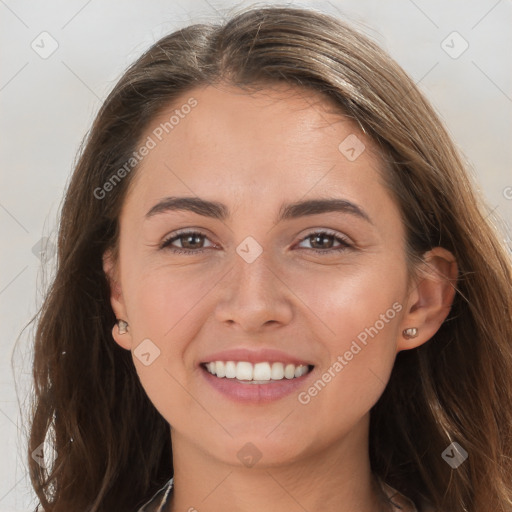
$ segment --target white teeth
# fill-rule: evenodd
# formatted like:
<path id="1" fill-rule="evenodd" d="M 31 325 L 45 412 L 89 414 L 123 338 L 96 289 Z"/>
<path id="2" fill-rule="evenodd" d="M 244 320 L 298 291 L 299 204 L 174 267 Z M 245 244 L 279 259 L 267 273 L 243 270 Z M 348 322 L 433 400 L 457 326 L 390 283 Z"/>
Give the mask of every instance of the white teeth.
<path id="1" fill-rule="evenodd" d="M 290 379 L 294 378 L 295 368 L 296 367 L 292 364 L 287 364 L 284 370 L 284 377 L 288 379 Z"/>
<path id="2" fill-rule="evenodd" d="M 224 362 L 220 361 L 217 361 L 216 364 L 216 375 L 219 377 L 224 377 L 225 375 L 225 367 Z"/>
<path id="3" fill-rule="evenodd" d="M 302 365 L 295 367 L 294 377 L 299 377 L 307 373 L 308 372 L 308 368 L 309 367 Z"/>
<path id="4" fill-rule="evenodd" d="M 276 362 L 272 364 L 271 375 L 271 379 L 275 380 L 279 380 L 283 379 L 284 375 L 284 367 L 283 363 L 277 362 Z"/>
<path id="5" fill-rule="evenodd" d="M 225 365 L 226 371 L 226 375 L 224 375 L 228 378 L 236 378 L 236 366 L 235 362 L 231 361 L 227 361 Z M 209 372 L 215 374 L 215 368 L 216 362 L 212 363 L 214 366 L 213 371 Z"/>
<path id="6" fill-rule="evenodd" d="M 220 378 L 236 379 L 242 381 L 249 381 L 252 383 L 268 383 L 272 381 L 297 378 L 308 373 L 309 369 L 307 365 L 284 364 L 280 362 L 268 363 L 270 362 L 261 362 L 254 364 L 244 361 L 240 361 L 236 362 L 232 361 L 215 361 L 204 364 L 208 372 Z"/>
<path id="7" fill-rule="evenodd" d="M 252 363 L 239 361 L 236 366 L 236 378 L 239 380 L 253 380 L 253 368 Z M 220 361 L 216 361 L 217 369 Z M 219 376 L 218 372 L 216 376 Z"/>
<path id="8" fill-rule="evenodd" d="M 260 362 L 262 363 L 257 363 L 254 365 L 253 374 L 253 380 L 262 380 L 266 381 L 271 379 L 271 368 L 270 364 L 265 362 Z"/>

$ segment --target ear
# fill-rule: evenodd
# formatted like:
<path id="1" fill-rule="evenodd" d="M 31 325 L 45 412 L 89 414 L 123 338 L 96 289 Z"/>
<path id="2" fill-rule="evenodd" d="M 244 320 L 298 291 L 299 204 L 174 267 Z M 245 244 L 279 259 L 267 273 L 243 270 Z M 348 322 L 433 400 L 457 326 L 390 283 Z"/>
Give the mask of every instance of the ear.
<path id="1" fill-rule="evenodd" d="M 122 319 L 129 323 L 129 321 L 125 306 L 123 295 L 119 280 L 118 271 L 118 265 L 114 260 L 113 255 L 111 250 L 107 250 L 103 255 L 103 269 L 109 282 L 110 292 L 110 301 L 112 309 L 117 319 Z M 120 334 L 117 324 L 112 328 L 112 335 L 115 341 L 122 347 L 128 350 L 131 350 L 131 342 L 130 327 L 125 334 Z"/>
<path id="2" fill-rule="evenodd" d="M 451 252 L 441 247 L 436 247 L 423 255 L 423 264 L 419 270 L 419 274 L 409 293 L 404 315 L 401 321 L 399 339 L 397 345 L 397 352 L 414 348 L 428 341 L 437 331 L 448 315 L 450 311 L 456 291 L 455 286 L 457 281 L 458 269 L 456 260 Z M 404 329 L 416 327 L 418 331 L 417 337 L 410 339 L 405 339 L 402 333 Z"/>

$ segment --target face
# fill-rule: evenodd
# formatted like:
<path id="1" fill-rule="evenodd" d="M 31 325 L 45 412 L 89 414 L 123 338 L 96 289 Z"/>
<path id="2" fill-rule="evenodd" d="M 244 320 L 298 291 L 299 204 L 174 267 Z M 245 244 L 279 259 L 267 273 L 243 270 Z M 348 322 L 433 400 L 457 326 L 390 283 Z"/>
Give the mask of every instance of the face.
<path id="1" fill-rule="evenodd" d="M 350 436 L 367 421 L 369 411 L 383 392 L 394 363 L 408 295 L 404 231 L 398 208 L 384 185 L 380 164 L 370 141 L 353 122 L 330 109 L 321 96 L 282 86 L 252 94 L 227 86 L 210 86 L 191 90 L 152 123 L 142 140 L 156 142 L 137 169 L 120 217 L 120 253 L 115 275 L 118 286 L 111 300 L 116 316 L 129 322 L 128 334 L 113 333 L 118 344 L 132 351 L 134 364 L 149 398 L 178 435 L 203 452 L 225 462 L 238 464 L 252 442 L 263 463 L 275 464 L 316 454 Z M 233 360 L 238 379 L 211 375 L 202 363 Z M 167 134 L 161 127 L 178 108 L 181 115 Z M 249 383 L 251 369 L 256 380 L 276 377 L 268 383 Z M 280 363 L 298 378 L 282 378 Z M 167 198 L 190 198 L 196 203 L 174 203 Z M 197 102 L 193 108 L 179 108 L 191 99 Z M 223 373 L 221 364 L 209 369 Z"/>

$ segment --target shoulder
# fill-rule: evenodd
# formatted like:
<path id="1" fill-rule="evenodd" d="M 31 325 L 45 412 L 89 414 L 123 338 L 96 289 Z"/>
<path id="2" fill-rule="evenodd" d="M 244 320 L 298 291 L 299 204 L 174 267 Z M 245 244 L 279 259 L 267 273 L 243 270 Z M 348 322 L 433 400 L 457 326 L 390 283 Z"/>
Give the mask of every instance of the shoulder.
<path id="1" fill-rule="evenodd" d="M 165 485 L 154 494 L 152 498 L 142 505 L 136 512 L 161 512 L 162 507 L 166 505 L 169 499 L 169 496 L 173 486 L 173 478 L 171 478 Z"/>

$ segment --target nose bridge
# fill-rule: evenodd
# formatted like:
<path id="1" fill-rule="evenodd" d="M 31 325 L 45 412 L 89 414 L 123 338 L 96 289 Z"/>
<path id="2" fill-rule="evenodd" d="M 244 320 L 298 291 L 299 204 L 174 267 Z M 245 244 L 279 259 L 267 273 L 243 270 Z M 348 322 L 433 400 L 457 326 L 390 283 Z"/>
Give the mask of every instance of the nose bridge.
<path id="1" fill-rule="evenodd" d="M 286 287 L 277 276 L 277 271 L 272 262 L 271 251 L 266 251 L 253 239 L 244 241 L 237 246 L 234 262 L 234 268 L 227 276 L 227 283 L 222 287 L 222 291 L 216 311 L 218 320 L 238 323 L 245 328 L 256 328 L 264 324 L 274 322 L 287 322 L 291 316 L 291 306 L 287 298 Z"/>
<path id="2" fill-rule="evenodd" d="M 236 276 L 235 283 L 235 288 L 239 297 L 243 299 L 251 299 L 252 302 L 259 301 L 263 301 L 269 299 L 273 288 L 275 288 L 275 274 L 271 271 L 272 263 L 270 255 L 270 251 L 263 251 L 254 259 L 245 259 L 244 255 L 239 254 L 247 249 L 247 244 L 242 242 L 237 249 L 237 256 L 234 263 Z M 252 256 L 253 248 L 249 248 L 247 254 Z"/>

